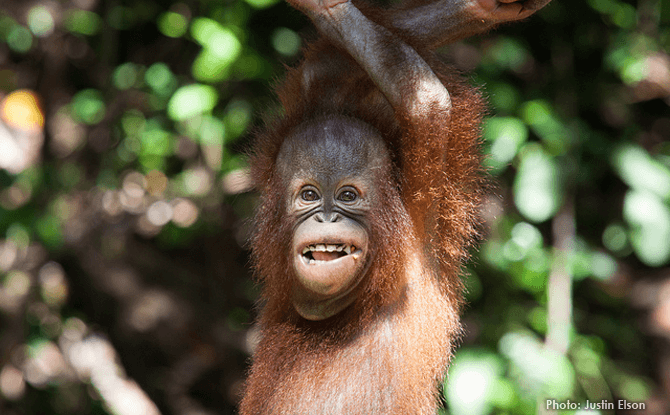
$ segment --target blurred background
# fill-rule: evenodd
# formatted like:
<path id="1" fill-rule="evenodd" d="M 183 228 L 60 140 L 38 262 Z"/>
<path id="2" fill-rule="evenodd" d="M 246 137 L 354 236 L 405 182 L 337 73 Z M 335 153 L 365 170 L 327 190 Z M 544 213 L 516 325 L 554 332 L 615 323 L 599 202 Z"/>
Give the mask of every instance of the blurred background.
<path id="1" fill-rule="evenodd" d="M 270 88 L 299 57 L 304 38 L 314 35 L 306 19 L 278 0 L 3 0 L 0 6 L 0 413 L 4 415 L 94 414 L 141 415 L 207 415 L 235 413 L 248 360 L 258 336 L 253 327 L 257 289 L 250 276 L 247 243 L 256 196 L 250 189 L 244 154 L 253 130 L 262 126 L 262 114 L 278 110 Z M 530 20 L 443 49 L 444 58 L 483 88 L 492 108 L 484 129 L 484 145 L 495 190 L 485 204 L 487 239 L 479 246 L 465 276 L 469 304 L 463 317 L 467 331 L 444 388 L 445 414 L 525 414 L 546 412 L 546 398 L 580 403 L 623 400 L 644 406 L 643 414 L 670 413 L 670 54 L 670 2 L 663 0 L 556 0 Z"/>

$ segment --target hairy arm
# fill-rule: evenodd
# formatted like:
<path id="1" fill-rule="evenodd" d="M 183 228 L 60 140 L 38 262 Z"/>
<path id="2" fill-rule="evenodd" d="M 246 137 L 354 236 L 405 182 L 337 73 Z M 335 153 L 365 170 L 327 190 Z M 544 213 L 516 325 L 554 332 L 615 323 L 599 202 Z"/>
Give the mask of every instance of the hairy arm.
<path id="1" fill-rule="evenodd" d="M 437 105 L 449 110 L 449 95 L 432 73 L 431 69 L 414 50 L 391 34 L 387 27 L 415 46 L 431 49 L 489 30 L 500 24 L 526 18 L 547 5 L 551 0 L 409 0 L 384 12 L 364 11 L 381 18 L 381 25 L 371 21 L 348 0 L 288 0 L 291 4 L 309 16 L 322 34 L 347 51 L 365 70 L 377 85 L 395 109 L 404 108 L 412 114 L 425 113 L 426 107 Z"/>
<path id="2" fill-rule="evenodd" d="M 402 4 L 390 10 L 389 25 L 413 41 L 432 49 L 468 37 L 485 32 L 503 23 L 525 19 L 548 4 L 552 0 L 439 0 L 432 2 L 410 2 Z"/>
<path id="3" fill-rule="evenodd" d="M 291 4 L 303 11 L 314 23 L 322 34 L 344 50 L 360 64 L 387 99 L 394 109 L 411 118 L 419 118 L 436 111 L 449 112 L 451 105 L 449 93 L 425 61 L 415 50 L 385 28 L 371 21 L 348 0 L 290 0 Z"/>

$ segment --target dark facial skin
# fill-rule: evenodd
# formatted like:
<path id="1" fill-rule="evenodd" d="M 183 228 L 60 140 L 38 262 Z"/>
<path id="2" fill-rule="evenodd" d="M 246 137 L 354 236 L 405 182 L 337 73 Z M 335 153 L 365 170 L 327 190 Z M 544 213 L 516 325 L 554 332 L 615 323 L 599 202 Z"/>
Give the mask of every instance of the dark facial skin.
<path id="1" fill-rule="evenodd" d="M 388 152 L 382 139 L 374 129 L 360 121 L 340 116 L 333 116 L 307 122 L 299 126 L 283 143 L 277 161 L 277 169 L 287 187 L 287 214 L 295 219 L 291 248 L 293 273 L 295 277 L 293 289 L 293 305 L 301 316 L 310 320 L 324 320 L 340 312 L 354 301 L 358 286 L 371 264 L 369 229 L 371 211 L 380 198 L 376 184 L 381 177 L 388 177 L 390 166 Z"/>

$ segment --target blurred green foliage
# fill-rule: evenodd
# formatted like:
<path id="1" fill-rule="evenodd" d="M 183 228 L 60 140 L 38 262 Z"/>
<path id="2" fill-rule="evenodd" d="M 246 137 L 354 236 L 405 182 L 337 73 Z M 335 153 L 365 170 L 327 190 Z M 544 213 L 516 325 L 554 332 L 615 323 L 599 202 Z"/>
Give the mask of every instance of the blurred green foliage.
<path id="1" fill-rule="evenodd" d="M 298 60 L 308 21 L 279 0 L 181 1 L 69 0 L 55 2 L 10 0 L 0 6 L 0 320 L 0 412 L 4 414 L 125 414 L 98 374 L 117 360 L 118 386 L 148 409 L 169 413 L 233 413 L 254 331 L 250 329 L 256 290 L 249 280 L 245 246 L 256 196 L 250 192 L 244 152 L 254 128 L 262 126 L 261 114 L 277 112 L 270 90 L 285 68 Z M 446 414 L 524 414 L 544 411 L 545 400 L 645 402 L 649 415 L 670 410 L 667 389 L 670 325 L 670 5 L 662 0 L 557 0 L 527 21 L 443 49 L 443 55 L 458 69 L 472 72 L 473 83 L 482 85 L 492 109 L 483 130 L 486 159 L 495 187 L 485 209 L 487 234 L 465 276 L 469 303 L 463 319 L 467 330 L 445 385 Z M 85 351 L 103 350 L 104 359 L 80 360 Z M 32 104 L 20 90 L 40 99 L 41 107 Z"/>

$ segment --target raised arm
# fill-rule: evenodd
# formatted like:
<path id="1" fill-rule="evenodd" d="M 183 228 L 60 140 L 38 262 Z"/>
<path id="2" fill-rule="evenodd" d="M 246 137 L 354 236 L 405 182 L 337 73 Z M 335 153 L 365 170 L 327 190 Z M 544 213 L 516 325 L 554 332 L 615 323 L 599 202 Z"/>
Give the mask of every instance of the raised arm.
<path id="1" fill-rule="evenodd" d="M 321 33 L 343 49 L 358 62 L 386 97 L 396 111 L 401 111 L 411 118 L 420 118 L 437 110 L 449 112 L 451 105 L 449 93 L 428 65 L 415 50 L 385 28 L 371 21 L 348 0 L 289 0 L 291 4 L 309 16 Z"/>
<path id="2" fill-rule="evenodd" d="M 409 2 L 403 3 L 389 11 L 389 24 L 408 38 L 431 49 L 488 31 L 500 24 L 525 19 L 548 4 L 551 0 L 440 0 L 432 2 Z"/>

